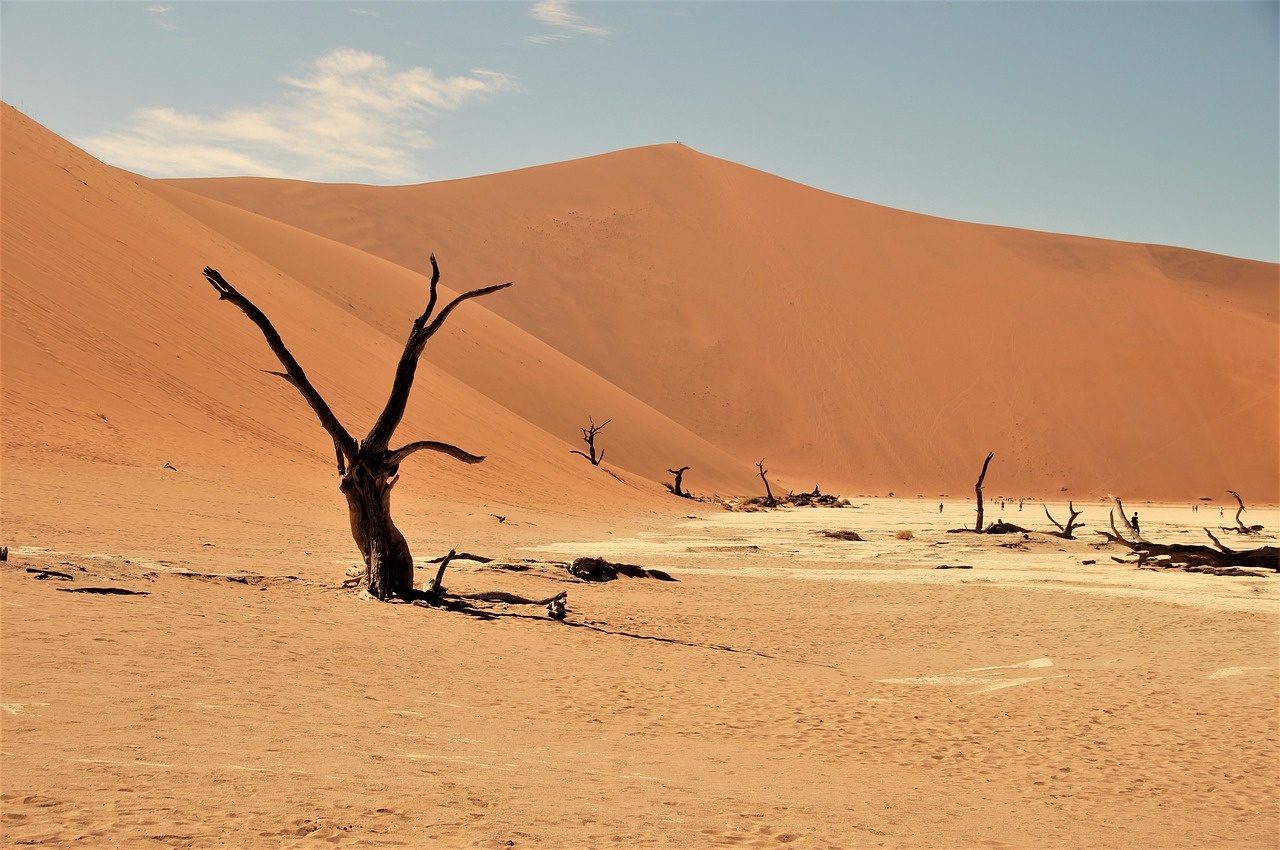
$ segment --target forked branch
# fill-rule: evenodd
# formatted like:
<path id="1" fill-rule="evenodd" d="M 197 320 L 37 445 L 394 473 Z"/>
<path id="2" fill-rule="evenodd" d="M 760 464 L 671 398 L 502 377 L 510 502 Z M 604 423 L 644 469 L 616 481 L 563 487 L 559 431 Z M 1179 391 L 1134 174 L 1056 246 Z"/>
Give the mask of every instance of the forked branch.
<path id="1" fill-rule="evenodd" d="M 271 372 L 284 378 L 297 389 L 315 413 L 321 424 L 333 439 L 338 457 L 339 472 L 344 472 L 344 457 L 347 463 L 355 459 L 357 444 L 309 380 L 302 368 L 287 348 L 270 321 L 260 309 L 239 292 L 215 269 L 206 266 L 203 274 L 219 294 L 220 300 L 228 300 L 246 314 L 262 332 L 269 346 L 285 369 L 285 373 Z"/>
<path id="2" fill-rule="evenodd" d="M 1074 539 L 1073 533 L 1075 529 L 1082 527 L 1083 524 L 1077 522 L 1077 519 L 1083 512 L 1075 510 L 1072 502 L 1069 502 L 1069 509 L 1070 515 L 1065 527 L 1054 518 L 1048 511 L 1047 505 L 1043 506 L 1047 517 L 1059 530 L 1056 532 L 1048 532 L 1051 534 L 1069 540 Z"/>
<path id="3" fill-rule="evenodd" d="M 385 448 L 403 418 L 414 379 L 419 358 L 427 341 L 438 331 L 452 311 L 464 301 L 496 292 L 511 286 L 510 282 L 476 289 L 458 295 L 433 317 L 431 316 L 438 299 L 439 270 L 433 253 L 431 260 L 433 271 L 427 308 L 414 322 L 396 369 L 392 389 L 385 407 L 364 441 L 367 445 Z"/>

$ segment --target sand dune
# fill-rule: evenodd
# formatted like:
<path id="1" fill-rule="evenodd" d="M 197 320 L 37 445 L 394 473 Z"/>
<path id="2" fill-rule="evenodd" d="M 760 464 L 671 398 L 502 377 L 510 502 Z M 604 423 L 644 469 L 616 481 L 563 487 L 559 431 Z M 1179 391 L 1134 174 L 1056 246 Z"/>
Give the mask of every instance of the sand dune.
<path id="1" fill-rule="evenodd" d="M 1177 249 L 966 224 L 887 209 L 811 189 L 674 145 L 664 145 L 468 180 L 402 187 L 333 186 L 257 179 L 173 180 L 175 185 L 290 223 L 422 272 L 427 246 L 454 259 L 464 279 L 519 278 L 524 285 L 490 309 L 747 463 L 766 457 L 775 475 L 798 489 L 818 483 L 847 492 L 961 493 L 970 486 L 985 452 L 997 451 L 992 483 L 1009 491 L 1096 497 L 1108 491 L 1179 500 L 1241 489 L 1263 502 L 1280 498 L 1278 478 L 1277 266 Z"/>

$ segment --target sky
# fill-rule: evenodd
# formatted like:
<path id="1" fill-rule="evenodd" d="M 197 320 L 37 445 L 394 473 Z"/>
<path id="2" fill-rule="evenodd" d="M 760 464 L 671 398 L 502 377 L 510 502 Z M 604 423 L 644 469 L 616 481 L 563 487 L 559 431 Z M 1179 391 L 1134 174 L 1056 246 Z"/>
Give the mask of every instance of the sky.
<path id="1" fill-rule="evenodd" d="M 1278 3 L 1003 0 L 816 2 L 785 0 L 458 2 L 17 2 L 0 0 L 0 98 L 105 162 L 151 177 L 256 175 L 328 182 L 403 184 L 472 177 L 669 141 L 840 195 L 945 218 L 1196 249 L 1271 262 L 1280 260 L 1280 75 Z"/>

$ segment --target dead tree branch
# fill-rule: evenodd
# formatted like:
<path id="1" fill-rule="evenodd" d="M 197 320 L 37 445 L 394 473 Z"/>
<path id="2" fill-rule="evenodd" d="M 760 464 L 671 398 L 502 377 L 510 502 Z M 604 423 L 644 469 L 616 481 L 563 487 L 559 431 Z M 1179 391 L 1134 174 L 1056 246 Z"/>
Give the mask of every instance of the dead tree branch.
<path id="1" fill-rule="evenodd" d="M 1058 528 L 1058 532 L 1047 532 L 1050 534 L 1064 539 L 1071 540 L 1075 539 L 1073 535 L 1075 529 L 1083 527 L 1083 524 L 1077 522 L 1077 518 L 1083 513 L 1074 509 L 1073 502 L 1069 502 L 1069 508 L 1070 516 L 1065 527 L 1054 518 L 1048 511 L 1047 505 L 1043 506 L 1047 517 Z"/>
<path id="2" fill-rule="evenodd" d="M 603 459 L 604 451 L 597 453 L 594 441 L 597 433 L 610 423 L 611 419 L 599 425 L 594 424 L 593 419 L 589 415 L 589 426 L 582 429 L 583 439 L 589 447 L 589 455 L 579 450 L 571 450 L 571 454 L 577 454 L 584 457 L 594 466 L 599 466 Z"/>
<path id="3" fill-rule="evenodd" d="M 1113 518 L 1112 523 L 1113 534 L 1102 531 L 1095 532 L 1109 541 L 1123 545 L 1139 556 L 1136 562 L 1126 562 L 1116 559 L 1119 563 L 1131 563 L 1138 566 L 1154 566 L 1204 572 L 1220 572 L 1229 575 L 1243 575 L 1239 570 L 1268 570 L 1280 572 L 1280 549 L 1271 545 L 1245 551 L 1235 551 L 1225 547 L 1206 527 L 1205 531 L 1217 548 L 1200 545 L 1178 544 L 1159 544 L 1145 540 L 1131 541 L 1124 538 L 1116 531 Z"/>
<path id="4" fill-rule="evenodd" d="M 1252 526 L 1245 526 L 1241 520 L 1241 516 L 1245 509 L 1241 496 L 1237 491 L 1231 490 L 1226 491 L 1235 498 L 1238 504 L 1238 508 L 1235 517 L 1237 531 L 1242 534 L 1254 534 L 1260 532 L 1264 527 L 1260 525 Z"/>
<path id="5" fill-rule="evenodd" d="M 766 507 L 775 507 L 778 501 L 772 496 L 771 488 L 766 476 L 767 470 L 763 468 L 763 458 L 756 464 L 759 471 L 759 474 L 764 484 L 766 491 Z"/>

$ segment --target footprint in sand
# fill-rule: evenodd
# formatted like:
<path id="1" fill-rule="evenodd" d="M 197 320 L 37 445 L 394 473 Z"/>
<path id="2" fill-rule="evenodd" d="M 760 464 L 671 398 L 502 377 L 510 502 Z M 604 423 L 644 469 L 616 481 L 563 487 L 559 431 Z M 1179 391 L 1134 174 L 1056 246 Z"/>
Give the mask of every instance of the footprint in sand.
<path id="1" fill-rule="evenodd" d="M 1008 671 L 1015 671 L 1050 668 L 1054 665 L 1050 658 L 1039 658 L 1015 664 L 967 669 L 950 673 L 936 675 L 896 679 L 877 680 L 882 683 L 898 684 L 950 686 L 982 686 L 968 693 L 972 694 L 984 693 L 1027 684 L 1049 678 L 1062 678 L 1065 674 L 1050 676 L 1010 676 Z"/>

